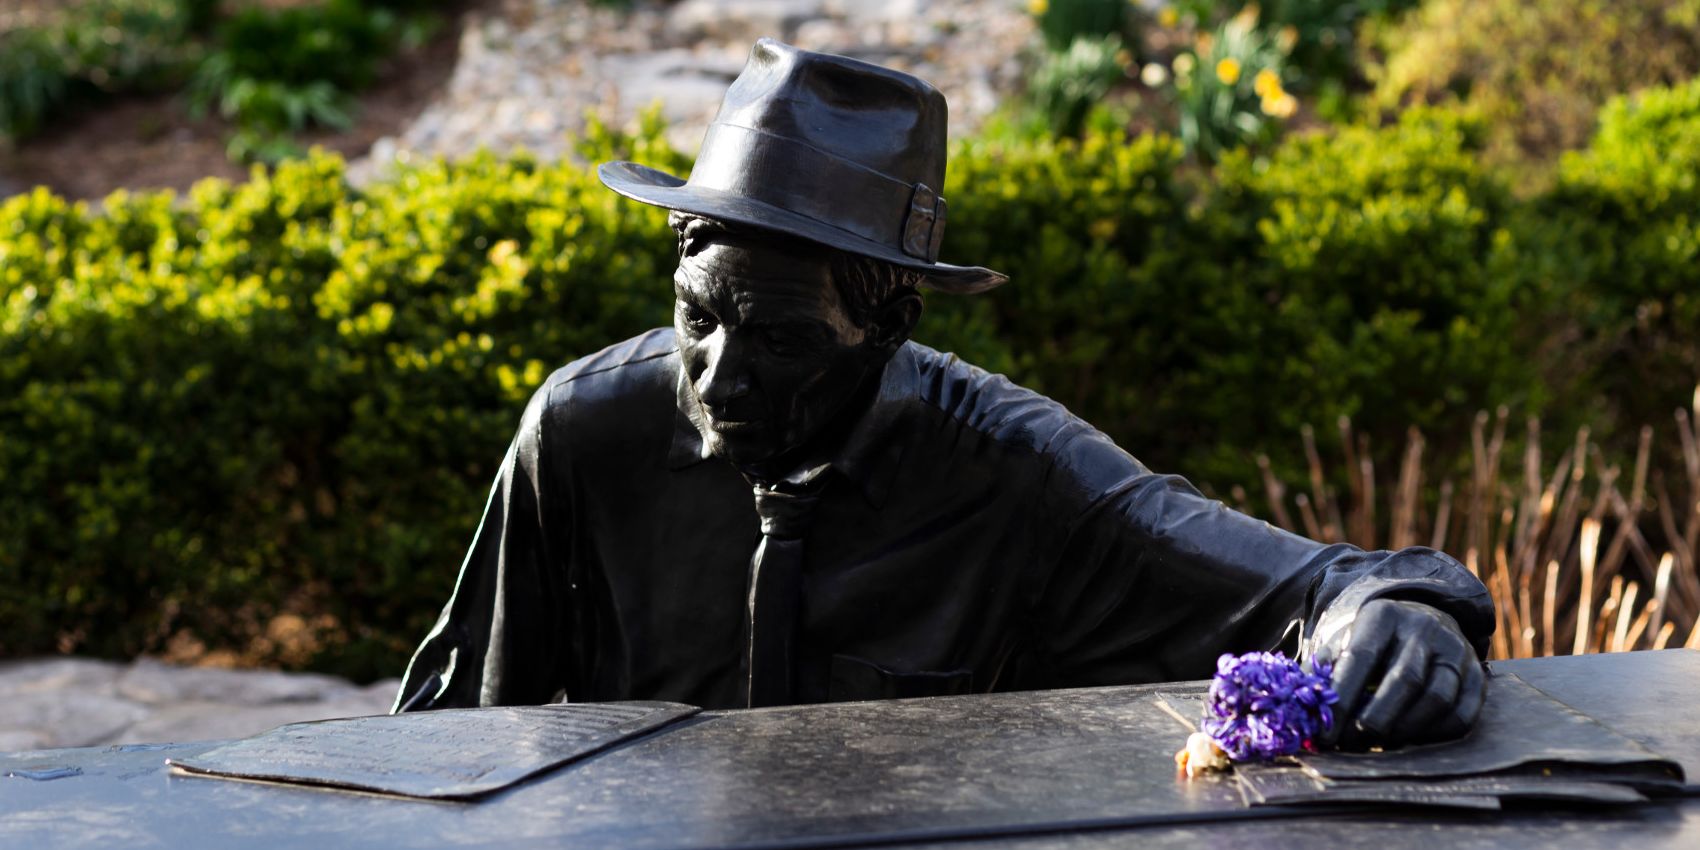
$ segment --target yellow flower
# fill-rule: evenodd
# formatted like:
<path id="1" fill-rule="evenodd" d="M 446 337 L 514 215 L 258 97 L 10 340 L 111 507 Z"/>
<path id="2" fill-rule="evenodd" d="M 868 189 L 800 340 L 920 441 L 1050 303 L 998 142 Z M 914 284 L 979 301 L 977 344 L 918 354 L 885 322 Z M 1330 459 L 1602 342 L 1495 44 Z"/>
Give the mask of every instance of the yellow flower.
<path id="1" fill-rule="evenodd" d="M 1290 53 L 1298 40 L 1298 32 L 1295 26 L 1288 25 L 1281 28 L 1277 34 L 1277 44 L 1282 53 Z"/>
<path id="2" fill-rule="evenodd" d="M 1248 32 L 1256 27 L 1260 13 L 1259 5 L 1252 3 L 1243 7 L 1229 22 L 1230 27 L 1244 32 Z"/>
<path id="3" fill-rule="evenodd" d="M 1263 97 L 1260 104 L 1261 109 L 1264 113 L 1273 117 L 1285 119 L 1290 117 L 1295 113 L 1297 106 L 1297 101 L 1290 93 L 1281 92 L 1275 96 L 1271 97 L 1267 96 Z"/>
<path id="4" fill-rule="evenodd" d="M 1211 52 L 1213 46 L 1214 38 L 1212 34 L 1208 33 L 1201 33 L 1197 35 L 1195 42 L 1195 52 L 1201 57 L 1208 56 Z"/>
<path id="5" fill-rule="evenodd" d="M 1029 12 L 1034 16 L 1043 16 L 1048 10 L 1049 4 L 1048 0 L 1029 0 L 1028 7 Z"/>
<path id="6" fill-rule="evenodd" d="M 1266 99 L 1274 98 L 1283 93 L 1279 75 L 1271 69 L 1263 69 L 1256 74 L 1253 87 L 1256 94 L 1260 97 Z"/>
<path id="7" fill-rule="evenodd" d="M 1160 25 L 1165 28 L 1174 28 L 1178 23 L 1179 16 L 1177 10 L 1171 6 L 1164 6 L 1157 14 L 1157 19 Z"/>
<path id="8" fill-rule="evenodd" d="M 1241 76 L 1241 66 L 1238 60 L 1228 57 L 1220 60 L 1215 67 L 1216 76 L 1224 85 L 1233 86 Z"/>
<path id="9" fill-rule="evenodd" d="M 1177 77 L 1185 77 L 1189 75 L 1194 68 L 1194 58 L 1192 54 L 1182 53 L 1175 57 L 1172 63 L 1173 70 Z"/>

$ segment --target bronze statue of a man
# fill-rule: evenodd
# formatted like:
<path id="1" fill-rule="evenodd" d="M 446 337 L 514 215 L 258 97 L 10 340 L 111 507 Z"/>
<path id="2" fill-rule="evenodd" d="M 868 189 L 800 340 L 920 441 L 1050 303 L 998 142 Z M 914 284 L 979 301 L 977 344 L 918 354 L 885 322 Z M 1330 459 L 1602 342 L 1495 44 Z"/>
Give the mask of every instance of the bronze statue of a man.
<path id="1" fill-rule="evenodd" d="M 998 272 L 937 262 L 945 222 L 945 100 L 929 84 L 893 70 L 762 40 L 727 94 L 688 181 L 632 163 L 604 163 L 600 177 L 616 193 L 670 209 L 678 245 L 675 322 L 564 366 L 535 393 L 509 450 L 451 600 L 410 664 L 397 709 L 654 698 L 718 708 L 1206 678 L 1217 655 L 1285 644 L 1335 662 L 1341 727 L 1362 740 L 1399 743 L 1461 734 L 1480 708 L 1492 607 L 1483 585 L 1448 556 L 1423 548 L 1374 553 L 1290 535 L 1203 497 L 1181 477 L 1153 473 L 1061 405 L 909 339 L 923 307 L 918 289 L 974 294 L 1005 282 Z"/>

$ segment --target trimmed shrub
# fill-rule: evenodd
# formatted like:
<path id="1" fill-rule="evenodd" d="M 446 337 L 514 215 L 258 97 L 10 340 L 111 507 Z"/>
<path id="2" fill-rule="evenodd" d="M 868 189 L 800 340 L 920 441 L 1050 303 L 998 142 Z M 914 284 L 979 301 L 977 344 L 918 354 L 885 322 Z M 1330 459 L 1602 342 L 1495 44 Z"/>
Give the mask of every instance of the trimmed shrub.
<path id="1" fill-rule="evenodd" d="M 441 605 L 523 401 L 554 365 L 668 320 L 666 276 L 672 241 L 659 211 L 618 201 L 582 169 L 481 156 L 456 164 L 428 163 L 363 192 L 350 191 L 335 157 L 317 155 L 238 185 L 204 182 L 180 205 L 164 194 L 110 197 L 99 214 L 41 191 L 0 204 L 0 495 L 0 655 L 72 650 L 108 656 L 158 650 L 174 639 L 237 650 L 245 660 L 308 665 L 368 678 L 391 673 Z M 618 150 L 664 166 L 674 162 L 651 129 L 639 140 L 596 131 L 585 141 L 587 157 L 607 159 Z M 283 616 L 309 623 L 314 633 L 286 654 L 272 627 Z"/>
<path id="2" fill-rule="evenodd" d="M 1295 138 L 1264 160 L 1240 152 L 1226 158 L 1203 187 L 1176 174 L 1181 149 L 1170 138 L 1091 135 L 1086 140 L 1011 147 L 970 143 L 955 152 L 949 188 L 953 218 L 946 250 L 961 262 L 980 262 L 1011 274 L 1012 284 L 979 299 L 932 299 L 921 332 L 1067 404 L 1152 466 L 1223 486 L 1257 481 L 1254 453 L 1265 450 L 1295 476 L 1301 462 L 1290 450 L 1300 426 L 1350 415 L 1375 445 L 1393 451 L 1410 425 L 1452 433 L 1479 408 L 1505 402 L 1533 406 L 1543 401 L 1540 377 L 1521 349 L 1517 318 L 1529 299 L 1519 287 L 1507 189 L 1476 163 L 1469 126 L 1435 113 L 1418 113 L 1390 129 L 1356 128 Z"/>
<path id="3" fill-rule="evenodd" d="M 1195 306 L 1175 313 L 1194 317 L 1195 336 L 1183 348 L 1196 363 L 1177 388 L 1208 449 L 1195 450 L 1192 470 L 1210 480 L 1245 482 L 1245 451 L 1255 448 L 1278 458 L 1291 455 L 1281 447 L 1307 422 L 1327 426 L 1345 415 L 1388 457 L 1408 427 L 1451 434 L 1478 409 L 1504 403 L 1534 409 L 1544 402 L 1541 377 L 1523 353 L 1519 316 L 1534 298 L 1520 283 L 1507 186 L 1481 166 L 1470 144 L 1473 128 L 1443 114 L 1415 110 L 1394 126 L 1378 129 L 1356 127 L 1291 139 L 1265 161 L 1235 154 L 1218 167 L 1200 227 L 1212 253 L 1196 258 Z"/>
<path id="4" fill-rule="evenodd" d="M 1650 90 L 1636 96 L 1615 98 L 1601 112 L 1599 132 L 1586 150 L 1567 154 L 1560 163 L 1555 187 L 1542 202 L 1542 252 L 1555 259 L 1546 270 L 1574 302 L 1569 308 L 1596 374 L 1595 383 L 1625 432 L 1639 423 L 1669 424 L 1672 410 L 1688 407 L 1700 378 L 1700 170 L 1700 80 L 1674 88 Z"/>

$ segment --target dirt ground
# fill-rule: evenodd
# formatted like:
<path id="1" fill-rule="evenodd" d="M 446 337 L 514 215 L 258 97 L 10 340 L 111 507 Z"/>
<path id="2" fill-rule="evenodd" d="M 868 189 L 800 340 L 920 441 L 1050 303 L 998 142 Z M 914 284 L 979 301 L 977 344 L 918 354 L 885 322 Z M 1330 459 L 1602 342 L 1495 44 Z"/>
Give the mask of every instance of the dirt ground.
<path id="1" fill-rule="evenodd" d="M 85 108 L 52 123 L 44 132 L 8 150 L 0 147 L 0 197 L 42 184 L 70 198 L 95 199 L 121 188 L 132 190 L 166 188 L 182 191 L 204 177 L 243 178 L 248 168 L 227 158 L 225 147 L 230 128 L 216 117 L 192 118 L 184 96 L 125 97 Z M 495 0 L 470 0 L 449 5 L 442 13 L 443 25 L 425 46 L 390 59 L 375 85 L 359 94 L 354 126 L 346 132 L 313 131 L 298 138 L 303 146 L 319 145 L 352 158 L 364 154 L 378 138 L 397 133 L 431 101 L 453 72 L 462 26 L 468 12 L 495 5 Z M 17 11 L 20 0 L 0 0 L 0 6 Z"/>

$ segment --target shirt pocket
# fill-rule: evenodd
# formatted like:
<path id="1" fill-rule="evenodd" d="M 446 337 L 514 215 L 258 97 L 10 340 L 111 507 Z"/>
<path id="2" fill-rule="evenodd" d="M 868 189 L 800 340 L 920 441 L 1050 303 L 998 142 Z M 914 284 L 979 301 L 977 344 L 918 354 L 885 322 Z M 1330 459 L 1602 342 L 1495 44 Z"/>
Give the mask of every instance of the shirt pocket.
<path id="1" fill-rule="evenodd" d="M 834 702 L 879 699 L 892 699 L 954 695 L 973 693 L 973 670 L 899 672 L 859 657 L 837 654 L 832 657 L 828 695 L 829 700 Z"/>

